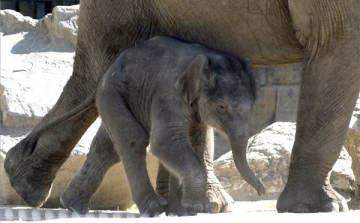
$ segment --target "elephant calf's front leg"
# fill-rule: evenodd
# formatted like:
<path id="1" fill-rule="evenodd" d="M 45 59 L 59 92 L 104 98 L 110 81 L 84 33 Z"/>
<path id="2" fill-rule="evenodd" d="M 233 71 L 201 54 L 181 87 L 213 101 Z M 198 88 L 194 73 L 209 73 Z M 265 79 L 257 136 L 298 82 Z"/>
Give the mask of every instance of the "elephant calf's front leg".
<path id="1" fill-rule="evenodd" d="M 213 166 L 214 154 L 214 137 L 213 128 L 205 125 L 201 125 L 196 128 L 193 128 L 191 134 L 191 142 L 194 149 L 197 154 L 203 161 L 206 167 L 207 173 L 207 196 L 211 203 L 211 213 L 225 213 L 232 212 L 234 204 L 235 203 L 233 199 L 223 188 L 216 176 L 214 172 Z"/>
<path id="2" fill-rule="evenodd" d="M 197 213 L 202 212 L 210 212 L 211 206 L 209 201 L 206 196 L 206 184 L 207 186 L 206 177 L 206 168 L 199 158 L 193 150 L 190 143 L 187 139 L 185 130 L 184 133 L 174 134 L 173 126 L 169 128 L 173 131 L 167 131 L 165 126 L 153 125 L 151 139 L 151 151 L 170 172 L 172 174 L 177 177 L 183 189 L 183 194 L 181 204 L 183 208 L 187 209 L 188 211 Z"/>

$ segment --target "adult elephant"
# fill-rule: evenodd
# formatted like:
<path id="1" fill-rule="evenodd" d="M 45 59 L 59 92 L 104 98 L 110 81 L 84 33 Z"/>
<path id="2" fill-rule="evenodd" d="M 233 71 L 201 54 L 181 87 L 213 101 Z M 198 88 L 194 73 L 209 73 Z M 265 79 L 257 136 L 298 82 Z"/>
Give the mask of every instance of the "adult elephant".
<path id="1" fill-rule="evenodd" d="M 83 0 L 80 7 L 79 30 L 73 74 L 55 106 L 46 116 L 37 128 L 74 107 L 85 99 L 95 87 L 101 75 L 119 53 L 136 42 L 158 35 L 170 35 L 189 41 L 201 43 L 211 48 L 221 50 L 239 57 L 250 57 L 255 66 L 279 65 L 299 62 L 303 62 L 304 66 L 298 110 L 296 137 L 292 153 L 288 182 L 277 203 L 278 212 L 297 212 L 340 211 L 347 210 L 347 205 L 343 198 L 333 190 L 329 182 L 329 173 L 338 157 L 360 88 L 359 43 L 360 9 L 358 0 L 225 0 L 220 1 L 162 0 Z M 67 158 L 77 141 L 98 115 L 95 106 L 75 119 L 67 122 L 47 133 L 40 140 L 31 156 L 22 147 L 21 143 L 8 152 L 5 164 L 13 186 L 29 205 L 40 206 L 46 199 L 53 180 L 58 170 Z M 209 172 L 213 172 L 210 163 Z"/>

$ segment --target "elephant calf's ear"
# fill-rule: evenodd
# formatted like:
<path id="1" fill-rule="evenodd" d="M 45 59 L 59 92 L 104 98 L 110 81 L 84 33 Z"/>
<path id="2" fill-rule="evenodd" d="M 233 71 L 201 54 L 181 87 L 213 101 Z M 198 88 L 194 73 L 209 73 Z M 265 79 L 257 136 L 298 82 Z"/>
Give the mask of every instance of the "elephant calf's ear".
<path id="1" fill-rule="evenodd" d="M 185 102 L 189 104 L 189 105 L 199 96 L 200 86 L 200 76 L 204 71 L 204 70 L 208 68 L 208 60 L 205 55 L 200 54 L 193 59 L 193 60 L 183 72 L 180 76 L 176 82 L 174 86 L 175 88 L 179 93 Z"/>
<path id="2" fill-rule="evenodd" d="M 260 91 L 259 78 L 255 72 L 253 71 L 253 67 L 251 62 L 249 58 L 244 58 L 243 63 L 244 61 L 246 72 L 248 73 L 250 81 L 250 83 L 253 95 L 255 100 L 258 98 Z"/>

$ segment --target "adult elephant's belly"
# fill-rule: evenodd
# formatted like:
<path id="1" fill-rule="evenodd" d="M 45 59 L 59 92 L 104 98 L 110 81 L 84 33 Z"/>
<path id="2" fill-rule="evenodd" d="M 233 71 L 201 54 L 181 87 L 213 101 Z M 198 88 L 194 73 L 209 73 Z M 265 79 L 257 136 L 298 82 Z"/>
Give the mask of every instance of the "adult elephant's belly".
<path id="1" fill-rule="evenodd" d="M 277 65 L 301 62 L 303 55 L 302 47 L 295 37 L 295 31 L 292 27 L 290 15 L 288 12 L 287 1 L 282 0 L 276 1 L 252 0 L 253 1 L 244 0 L 230 1 L 232 0 L 210 1 L 206 1 L 175 0 L 173 1 L 157 1 L 155 14 L 159 14 L 158 22 L 160 27 L 164 28 L 164 34 L 168 34 L 193 42 L 199 42 L 213 49 L 217 49 L 241 57 L 249 57 L 255 66 L 262 66 Z"/>

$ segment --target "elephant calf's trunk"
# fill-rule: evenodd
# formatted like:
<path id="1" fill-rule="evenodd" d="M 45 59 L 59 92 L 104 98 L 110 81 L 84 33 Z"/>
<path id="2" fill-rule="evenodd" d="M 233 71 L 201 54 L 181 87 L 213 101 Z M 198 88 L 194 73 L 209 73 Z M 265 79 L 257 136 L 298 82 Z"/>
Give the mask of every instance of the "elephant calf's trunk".
<path id="1" fill-rule="evenodd" d="M 234 161 L 237 168 L 240 174 L 246 182 L 247 182 L 253 187 L 257 190 L 259 196 L 263 195 L 267 192 L 262 184 L 254 174 L 250 168 L 247 162 L 246 155 L 247 141 L 247 137 L 240 137 L 240 140 L 239 138 L 234 140 L 235 139 L 230 138 L 231 146 L 233 154 Z"/>

